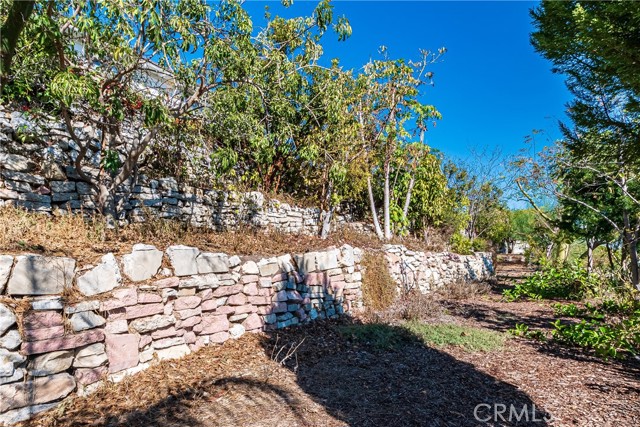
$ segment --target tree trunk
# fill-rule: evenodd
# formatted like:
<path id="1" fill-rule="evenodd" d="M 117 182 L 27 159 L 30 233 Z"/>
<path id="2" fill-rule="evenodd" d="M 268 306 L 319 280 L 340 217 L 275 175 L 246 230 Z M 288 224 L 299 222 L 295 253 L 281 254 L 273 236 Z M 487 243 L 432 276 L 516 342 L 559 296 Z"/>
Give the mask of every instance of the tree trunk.
<path id="1" fill-rule="evenodd" d="M 592 273 L 594 264 L 594 259 L 595 239 L 593 238 L 588 238 L 587 241 L 587 274 L 589 275 Z"/>
<path id="2" fill-rule="evenodd" d="M 373 220 L 374 228 L 376 234 L 380 240 L 384 240 L 384 236 L 380 227 L 380 223 L 379 222 L 373 194 L 372 186 L 370 176 L 367 179 L 367 186 L 369 198 L 369 202 Z"/>
<path id="3" fill-rule="evenodd" d="M 384 183 L 383 204 L 384 226 L 384 240 L 390 240 L 392 235 L 391 234 L 390 206 L 390 165 L 386 164 L 384 168 Z"/>
<path id="4" fill-rule="evenodd" d="M 330 232 L 331 222 L 334 210 L 336 209 L 332 206 L 331 201 L 332 194 L 333 190 L 333 182 L 329 179 L 326 196 L 326 201 L 325 205 L 326 209 L 327 209 L 323 219 L 322 227 L 320 235 L 321 239 L 326 239 Z"/>
<path id="5" fill-rule="evenodd" d="M 104 217 L 106 228 L 112 229 L 116 227 L 116 216 L 115 199 L 112 193 L 109 188 L 106 184 L 101 183 L 98 187 L 99 187 L 98 201 L 98 207 Z"/>
<path id="6" fill-rule="evenodd" d="M 631 279 L 633 286 L 640 290 L 640 281 L 638 264 L 637 241 L 635 232 L 631 232 L 630 220 L 628 211 L 625 209 L 623 212 L 624 230 L 623 235 L 624 243 L 627 248 L 630 262 Z"/>
<path id="7" fill-rule="evenodd" d="M 0 29 L 0 85 L 6 82 L 11 70 L 12 61 L 15 54 L 18 40 L 28 20 L 34 9 L 35 1 L 31 0 L 14 0 L 11 3 L 5 22 Z"/>
<path id="8" fill-rule="evenodd" d="M 606 247 L 608 259 L 610 266 L 610 267 L 613 271 L 615 268 L 614 262 L 613 260 L 612 251 L 609 243 L 606 243 Z"/>
<path id="9" fill-rule="evenodd" d="M 415 182 L 415 179 L 413 175 L 412 176 L 410 180 L 407 192 L 403 209 L 403 214 L 406 219 L 407 217 L 409 208 L 412 194 L 412 190 L 414 186 Z"/>

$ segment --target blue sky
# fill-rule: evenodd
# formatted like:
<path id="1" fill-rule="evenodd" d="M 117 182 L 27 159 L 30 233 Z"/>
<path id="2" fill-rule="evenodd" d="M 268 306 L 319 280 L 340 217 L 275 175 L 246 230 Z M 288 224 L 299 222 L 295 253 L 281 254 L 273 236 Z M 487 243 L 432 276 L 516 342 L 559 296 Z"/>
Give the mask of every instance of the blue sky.
<path id="1" fill-rule="evenodd" d="M 435 87 L 426 88 L 424 101 L 435 105 L 443 115 L 443 119 L 427 133 L 426 142 L 452 158 L 467 158 L 470 148 L 499 147 L 505 155 L 514 154 L 524 147 L 524 137 L 534 129 L 543 129 L 551 139 L 559 136 L 557 120 L 566 120 L 565 105 L 570 99 L 563 76 L 551 74 L 551 64 L 535 53 L 529 42 L 529 34 L 533 30 L 528 12 L 538 2 L 428 1 L 334 1 L 334 15 L 347 15 L 353 29 L 353 35 L 345 42 L 338 42 L 335 34 L 327 34 L 323 42 L 327 59 L 338 57 L 346 68 L 359 68 L 371 58 L 377 58 L 380 45 L 387 46 L 390 57 L 417 58 L 419 48 L 435 51 L 444 46 L 448 50 L 439 63 L 433 65 Z M 285 11 L 277 1 L 250 1 L 245 5 L 254 18 L 255 25 L 260 26 L 265 3 L 269 5 L 272 13 L 290 17 L 312 13 L 317 1 L 294 1 L 294 5 Z"/>

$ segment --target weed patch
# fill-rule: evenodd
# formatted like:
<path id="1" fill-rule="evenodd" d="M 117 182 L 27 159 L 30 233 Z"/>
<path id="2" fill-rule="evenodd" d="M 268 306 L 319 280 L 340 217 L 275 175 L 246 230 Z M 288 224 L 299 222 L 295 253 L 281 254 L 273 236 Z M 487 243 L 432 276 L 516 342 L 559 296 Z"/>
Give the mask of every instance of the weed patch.
<path id="1" fill-rule="evenodd" d="M 376 310 L 384 310 L 390 307 L 397 295 L 397 285 L 388 272 L 386 260 L 382 254 L 378 253 L 368 253 L 363 257 L 362 264 L 364 268 L 364 273 L 362 287 L 364 306 Z"/>
<path id="2" fill-rule="evenodd" d="M 478 351 L 485 352 L 498 350 L 502 348 L 507 338 L 505 335 L 497 332 L 476 328 L 451 324 L 430 324 L 415 322 L 408 322 L 405 327 L 421 340 L 425 344 L 439 347 L 452 346 L 458 346 L 463 348 L 468 351 Z"/>

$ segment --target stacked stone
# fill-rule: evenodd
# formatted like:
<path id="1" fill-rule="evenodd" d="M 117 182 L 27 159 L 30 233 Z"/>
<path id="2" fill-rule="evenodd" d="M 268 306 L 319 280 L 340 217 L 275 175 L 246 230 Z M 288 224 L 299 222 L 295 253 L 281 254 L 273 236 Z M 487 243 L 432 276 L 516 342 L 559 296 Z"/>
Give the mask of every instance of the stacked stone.
<path id="1" fill-rule="evenodd" d="M 62 123 L 52 117 L 47 120 L 41 119 L 37 126 L 25 112 L 9 111 L 0 105 L 0 206 L 19 206 L 29 210 L 48 213 L 69 211 L 90 214 L 95 211 L 95 189 L 81 179 L 73 165 L 79 153 L 79 148 L 66 133 L 66 129 Z M 220 230 L 235 229 L 244 226 L 273 229 L 285 232 L 318 235 L 321 213 L 320 209 L 295 207 L 275 200 L 266 201 L 260 192 L 231 192 L 197 188 L 179 183 L 172 177 L 153 179 L 141 174 L 134 181 L 130 179 L 118 188 L 116 194 L 120 206 L 119 219 L 124 223 L 131 221 L 144 221 L 150 213 L 161 218 L 181 220 L 195 226 Z M 93 177 L 98 176 L 100 164 L 100 131 L 82 123 L 74 123 L 74 132 L 89 139 L 91 148 L 82 172 Z M 23 138 L 30 132 L 38 133 L 37 128 L 48 130 L 37 141 Z M 336 215 L 333 222 L 338 226 L 343 226 L 354 219 Z"/>
<path id="2" fill-rule="evenodd" d="M 392 277 L 401 289 L 417 289 L 424 293 L 445 285 L 458 282 L 467 282 L 487 280 L 493 276 L 494 272 L 491 253 L 483 252 L 477 252 L 472 255 L 460 255 L 448 252 L 436 253 L 413 251 L 401 245 L 385 245 L 383 248 L 388 265 L 389 271 Z"/>
<path id="3" fill-rule="evenodd" d="M 363 252 L 346 245 L 338 249 L 263 259 L 243 259 L 221 253 L 201 252 L 197 247 L 171 246 L 164 253 L 152 245 L 136 244 L 131 253 L 118 257 L 108 253 L 96 264 L 77 268 L 76 261 L 70 258 L 35 255 L 0 255 L 0 293 L 8 303 L 0 303 L 0 424 L 11 424 L 53 407 L 74 391 L 80 394 L 90 393 L 104 380 L 116 381 L 147 368 L 157 361 L 181 357 L 208 345 L 238 338 L 245 333 L 276 329 L 311 321 L 317 318 L 333 318 L 362 306 L 360 260 Z M 78 302 L 70 303 L 61 295 L 71 295 L 71 287 L 84 296 Z M 20 305 L 15 297 L 25 297 L 30 307 L 19 316 L 15 312 Z"/>

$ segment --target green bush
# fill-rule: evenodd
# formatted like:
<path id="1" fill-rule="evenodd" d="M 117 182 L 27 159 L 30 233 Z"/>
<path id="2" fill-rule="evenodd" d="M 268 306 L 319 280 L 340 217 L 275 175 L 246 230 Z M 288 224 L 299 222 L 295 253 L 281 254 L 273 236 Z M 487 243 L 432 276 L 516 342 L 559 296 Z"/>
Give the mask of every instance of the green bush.
<path id="1" fill-rule="evenodd" d="M 452 252 L 459 254 L 464 255 L 472 254 L 473 250 L 472 245 L 472 240 L 458 232 L 453 234 L 450 240 L 450 243 Z"/>
<path id="2" fill-rule="evenodd" d="M 559 267 L 547 266 L 541 271 L 537 272 L 521 283 L 515 285 L 512 289 L 507 289 L 503 293 L 504 298 L 509 301 L 513 301 L 524 298 L 535 299 L 551 299 L 556 298 L 576 300 L 582 299 L 587 293 L 597 287 L 599 279 L 593 275 L 588 275 L 585 269 L 577 266 L 571 266 Z"/>
<path id="3" fill-rule="evenodd" d="M 640 351 L 640 310 L 637 310 L 628 317 L 610 324 L 604 320 L 598 319 L 589 320 L 585 319 L 578 323 L 570 324 L 564 324 L 558 319 L 553 323 L 554 329 L 552 333 L 553 338 L 560 342 L 570 345 L 594 349 L 597 354 L 605 358 L 625 358 L 628 354 L 637 355 Z"/>

